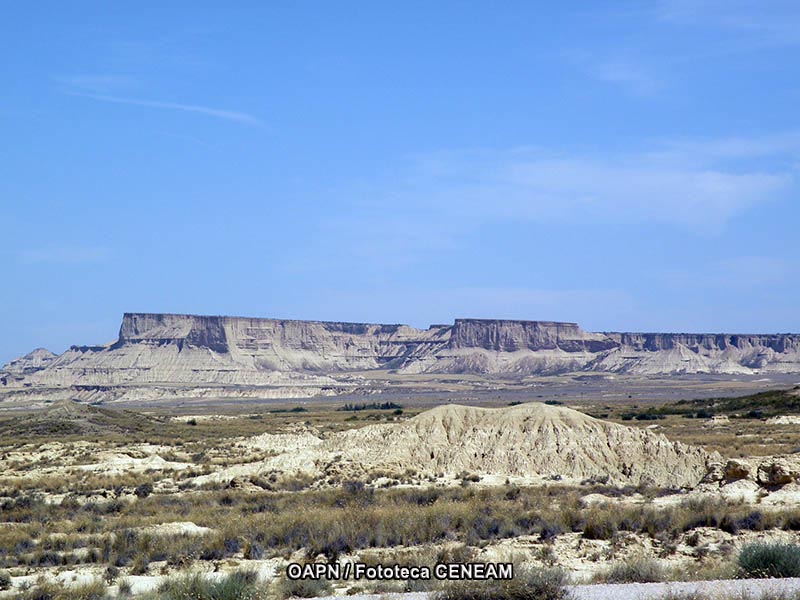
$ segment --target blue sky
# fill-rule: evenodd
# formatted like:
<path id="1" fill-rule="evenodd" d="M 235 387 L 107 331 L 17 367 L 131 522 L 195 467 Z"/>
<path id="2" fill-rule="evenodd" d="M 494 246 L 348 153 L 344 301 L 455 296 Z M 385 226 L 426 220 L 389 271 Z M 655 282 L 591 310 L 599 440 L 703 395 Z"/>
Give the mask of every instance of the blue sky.
<path id="1" fill-rule="evenodd" d="M 72 343 L 102 343 L 114 339 L 124 311 L 178 312 L 334 320 L 401 322 L 419 326 L 463 316 L 577 321 L 590 330 L 733 331 L 771 332 L 800 331 L 800 202 L 800 3 L 727 1 L 711 2 L 261 2 L 18 3 L 7 6 L 0 28 L 0 193 L 2 278 L 0 300 L 0 363 L 40 345 L 59 352 Z"/>

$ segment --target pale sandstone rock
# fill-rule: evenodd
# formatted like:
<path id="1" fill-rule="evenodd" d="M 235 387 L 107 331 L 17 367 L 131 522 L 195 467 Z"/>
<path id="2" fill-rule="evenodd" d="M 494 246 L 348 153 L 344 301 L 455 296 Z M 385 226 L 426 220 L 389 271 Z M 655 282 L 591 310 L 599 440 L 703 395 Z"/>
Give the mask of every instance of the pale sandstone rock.
<path id="1" fill-rule="evenodd" d="M 771 486 L 778 486 L 791 483 L 800 478 L 800 459 L 796 457 L 776 457 L 760 464 L 757 473 L 757 479 L 760 484 Z"/>
<path id="2" fill-rule="evenodd" d="M 72 398 L 87 402 L 122 400 L 179 400 L 185 398 L 243 398 L 306 397 L 349 392 L 367 383 L 346 378 L 345 373 L 358 370 L 394 369 L 402 373 L 476 373 L 488 376 L 550 374 L 578 371 L 593 371 L 647 375 L 694 373 L 751 374 L 755 372 L 800 372 L 800 334 L 762 335 L 629 333 L 588 333 L 574 323 L 539 321 L 456 319 L 452 325 L 433 325 L 424 330 L 402 325 L 307 321 L 230 317 L 125 313 L 116 342 L 102 346 L 74 346 L 58 357 L 41 349 L 8 364 L 0 373 L 0 399 L 26 403 Z"/>
<path id="3" fill-rule="evenodd" d="M 729 481 L 735 481 L 743 479 L 752 478 L 754 473 L 753 465 L 749 461 L 740 459 L 731 459 L 726 464 L 724 470 L 724 478 Z"/>
<path id="4" fill-rule="evenodd" d="M 320 476 L 332 474 L 343 476 L 363 474 L 373 470 L 389 470 L 401 473 L 410 467 L 422 473 L 441 473 L 453 477 L 464 471 L 479 475 L 539 477 L 542 481 L 559 477 L 564 481 L 579 482 L 589 478 L 605 479 L 614 484 L 627 485 L 650 484 L 662 487 L 692 487 L 706 475 L 709 463 L 720 460 L 719 456 L 701 449 L 670 441 L 662 435 L 599 420 L 567 408 L 530 403 L 507 408 L 491 409 L 452 405 L 436 407 L 402 423 L 373 425 L 334 434 L 306 450 L 294 450 L 267 460 L 264 468 L 290 472 L 299 470 Z"/>

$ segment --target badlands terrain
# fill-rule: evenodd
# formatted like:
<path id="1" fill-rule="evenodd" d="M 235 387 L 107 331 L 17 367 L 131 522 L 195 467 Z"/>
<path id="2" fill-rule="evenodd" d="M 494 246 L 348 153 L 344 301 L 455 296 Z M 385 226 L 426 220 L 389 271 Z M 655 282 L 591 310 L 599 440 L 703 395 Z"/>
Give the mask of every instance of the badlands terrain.
<path id="1" fill-rule="evenodd" d="M 571 323 L 465 320 L 420 330 L 404 326 L 163 315 L 126 314 L 116 342 L 71 348 L 59 356 L 40 349 L 7 364 L 0 375 L 0 597 L 38 598 L 128 596 L 147 598 L 219 598 L 185 590 L 194 585 L 259 585 L 248 598 L 434 590 L 445 585 L 437 580 L 290 582 L 284 574 L 288 562 L 432 565 L 443 562 L 511 562 L 578 583 L 715 579 L 765 575 L 742 557 L 766 544 L 782 543 L 789 553 L 800 541 L 800 336 L 588 333 Z"/>
<path id="2" fill-rule="evenodd" d="M 0 372 L 0 406 L 30 406 L 67 398 L 87 402 L 145 404 L 232 400 L 260 400 L 345 395 L 359 396 L 390 392 L 482 391 L 499 386 L 527 391 L 545 377 L 557 380 L 570 374 L 641 379 L 671 378 L 675 375 L 745 381 L 793 378 L 800 370 L 800 335 L 621 333 L 588 333 L 574 323 L 458 319 L 451 325 L 433 325 L 424 330 L 402 325 L 390 325 L 162 314 L 125 314 L 116 340 L 104 345 L 73 346 L 58 356 L 41 348 L 7 364 Z"/>

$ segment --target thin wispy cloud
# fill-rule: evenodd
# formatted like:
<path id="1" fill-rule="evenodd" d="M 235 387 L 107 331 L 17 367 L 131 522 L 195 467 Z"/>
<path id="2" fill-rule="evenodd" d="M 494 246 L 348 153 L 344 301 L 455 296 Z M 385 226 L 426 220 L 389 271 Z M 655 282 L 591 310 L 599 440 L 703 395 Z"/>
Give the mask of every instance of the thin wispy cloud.
<path id="1" fill-rule="evenodd" d="M 128 105 L 201 114 L 211 117 L 239 123 L 251 126 L 263 126 L 263 122 L 254 116 L 248 113 L 199 105 L 159 101 L 132 98 L 101 94 L 72 91 L 65 91 L 67 95 L 91 99 L 96 101 Z"/>
<path id="2" fill-rule="evenodd" d="M 700 165 L 712 165 L 721 163 L 744 163 L 764 158 L 777 160 L 778 164 L 795 165 L 800 164 L 800 131 L 787 131 L 776 134 L 766 135 L 754 138 L 744 137 L 731 137 L 712 139 L 667 139 L 650 156 L 651 160 L 671 161 L 677 164 L 683 164 L 688 160 L 696 167 Z"/>
<path id="3" fill-rule="evenodd" d="M 800 44 L 800 5 L 795 1 L 783 2 L 778 0 L 756 3 L 737 0 L 662 0 L 656 4 L 655 15 L 659 20 L 679 25 L 726 30 L 737 35 L 736 43 L 746 50 L 756 47 L 770 47 L 794 45 Z"/>
<path id="4" fill-rule="evenodd" d="M 797 170 L 791 158 L 798 148 L 787 138 L 686 141 L 669 145 L 660 144 L 627 153 L 568 153 L 562 150 L 542 148 L 443 152 L 415 158 L 405 172 L 396 174 L 374 184 L 371 193 L 363 193 L 365 210 L 374 211 L 390 205 L 397 218 L 419 218 L 422 214 L 431 228 L 439 225 L 473 227 L 483 223 L 526 220 L 533 222 L 604 224 L 658 223 L 704 234 L 721 233 L 732 219 L 785 198 L 796 188 Z M 765 155 L 771 160 L 768 169 L 763 162 Z"/>
<path id="5" fill-rule="evenodd" d="M 69 89 L 76 90 L 82 90 L 86 93 L 106 94 L 128 88 L 135 87 L 138 83 L 137 79 L 129 75 L 107 74 L 89 74 L 85 75 L 74 75 L 62 77 L 56 77 L 55 82 Z"/>
<path id="6" fill-rule="evenodd" d="M 665 270 L 659 275 L 666 284 L 678 288 L 741 290 L 761 290 L 772 292 L 791 286 L 800 274 L 800 261 L 791 258 L 768 256 L 752 256 L 746 255 L 722 259 L 696 265 L 692 270 L 680 269 Z"/>
<path id="7" fill-rule="evenodd" d="M 618 49 L 605 55 L 574 49 L 561 54 L 560 58 L 585 75 L 596 81 L 617 86 L 624 91 L 635 96 L 650 96 L 661 91 L 666 87 L 665 82 L 660 73 L 639 56 L 635 56 L 629 51 L 622 51 Z"/>
<path id="8" fill-rule="evenodd" d="M 605 82 L 618 85 L 637 95 L 650 95 L 662 89 L 663 83 L 652 73 L 641 65 L 628 60 L 616 59 L 590 65 L 587 69 L 590 75 L 596 79 Z"/>
<path id="9" fill-rule="evenodd" d="M 48 247 L 26 249 L 19 253 L 19 260 L 24 264 L 83 265 L 106 262 L 111 256 L 109 248 L 98 246 L 46 246 Z"/>

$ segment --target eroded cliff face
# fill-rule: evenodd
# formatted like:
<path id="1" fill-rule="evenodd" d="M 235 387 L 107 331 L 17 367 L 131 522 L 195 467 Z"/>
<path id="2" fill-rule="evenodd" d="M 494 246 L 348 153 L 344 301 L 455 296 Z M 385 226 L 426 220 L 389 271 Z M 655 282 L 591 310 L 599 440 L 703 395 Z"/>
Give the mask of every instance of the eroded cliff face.
<path id="1" fill-rule="evenodd" d="M 108 398 L 207 397 L 282 397 L 333 394 L 352 390 L 355 384 L 348 373 L 390 368 L 402 373 L 475 373 L 491 376 L 550 374 L 580 371 L 598 371 L 644 375 L 692 373 L 800 373 L 800 335 L 682 334 L 648 333 L 593 333 L 582 330 L 576 323 L 540 321 L 458 319 L 451 325 L 435 325 L 423 330 L 403 325 L 308 321 L 212 316 L 125 313 L 116 342 L 103 346 L 74 346 L 58 357 L 38 351 L 11 363 L 0 373 L 0 400 L 10 396 L 47 399 L 76 398 L 92 401 Z"/>
<path id="2" fill-rule="evenodd" d="M 129 314 L 124 315 L 119 337 L 115 347 L 120 348 L 133 344 L 175 345 L 180 351 L 186 348 L 206 348 L 220 354 L 230 354 L 240 358 L 249 357 L 257 368 L 264 370 L 346 370 L 379 368 L 399 359 L 410 358 L 422 351 L 431 351 L 447 342 L 448 327 L 435 326 L 425 330 L 399 325 L 266 319 L 216 316 Z"/>
<path id="3" fill-rule="evenodd" d="M 616 340 L 619 344 L 640 351 L 654 351 L 669 350 L 682 346 L 692 349 L 711 351 L 724 351 L 732 349 L 747 350 L 758 347 L 780 353 L 800 350 L 800 335 L 794 334 L 765 334 L 761 335 L 743 334 L 698 334 L 676 333 L 609 333 L 609 337 Z"/>
<path id="4" fill-rule="evenodd" d="M 538 321 L 523 321 L 468 319 L 456 319 L 451 329 L 449 348 L 453 349 L 476 348 L 499 352 L 514 352 L 522 350 L 561 350 L 565 352 L 598 352 L 616 347 L 618 343 L 602 334 L 587 333 L 580 328 L 577 323 Z"/>

